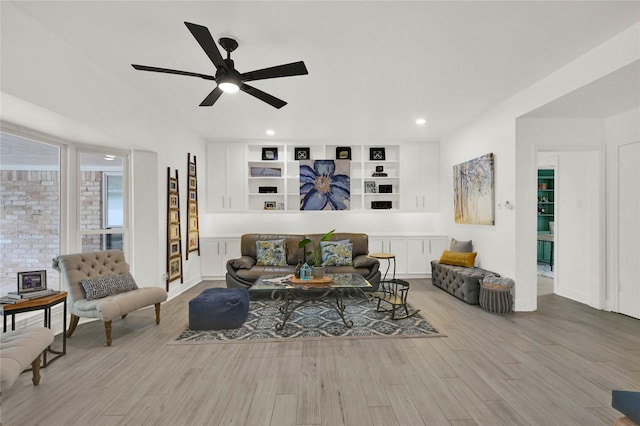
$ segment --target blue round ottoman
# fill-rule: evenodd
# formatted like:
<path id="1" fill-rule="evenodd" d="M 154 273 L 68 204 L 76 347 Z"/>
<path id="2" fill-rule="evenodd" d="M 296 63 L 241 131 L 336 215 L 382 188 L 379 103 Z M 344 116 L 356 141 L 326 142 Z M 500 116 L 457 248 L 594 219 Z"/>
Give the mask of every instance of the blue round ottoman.
<path id="1" fill-rule="evenodd" d="M 240 327 L 247 318 L 249 307 L 249 294 L 248 289 L 234 288 L 211 288 L 203 291 L 201 294 L 189 301 L 189 328 L 193 330 L 226 329 Z"/>

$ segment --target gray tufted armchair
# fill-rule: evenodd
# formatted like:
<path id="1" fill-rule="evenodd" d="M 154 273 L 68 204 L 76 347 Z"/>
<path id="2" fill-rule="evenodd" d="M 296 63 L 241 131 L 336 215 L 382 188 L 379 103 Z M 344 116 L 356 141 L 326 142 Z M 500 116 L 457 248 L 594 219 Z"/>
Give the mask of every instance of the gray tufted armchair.
<path id="1" fill-rule="evenodd" d="M 66 284 L 69 300 L 69 308 L 71 316 L 67 337 L 71 337 L 74 332 L 80 317 L 98 318 L 104 322 L 107 346 L 111 346 L 112 340 L 111 335 L 112 321 L 120 316 L 123 320 L 128 313 L 150 305 L 155 305 L 156 324 L 160 324 L 160 304 L 167 299 L 167 293 L 164 289 L 157 287 L 138 288 L 114 294 L 108 294 L 108 288 L 103 290 L 107 290 L 107 295 L 103 297 L 88 298 L 81 281 L 101 277 L 116 276 L 129 273 L 129 266 L 125 259 L 123 251 L 118 250 L 101 251 L 75 254 L 61 255 L 53 259 L 53 267 L 60 272 L 63 280 Z"/>

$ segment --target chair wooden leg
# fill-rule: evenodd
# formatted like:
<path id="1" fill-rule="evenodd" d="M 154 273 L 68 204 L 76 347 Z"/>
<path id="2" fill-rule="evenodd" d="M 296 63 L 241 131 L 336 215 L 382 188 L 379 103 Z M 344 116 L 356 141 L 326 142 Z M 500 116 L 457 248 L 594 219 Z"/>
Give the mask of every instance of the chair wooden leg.
<path id="1" fill-rule="evenodd" d="M 34 385 L 38 385 L 41 377 L 40 374 L 41 354 L 38 354 L 37 358 L 31 363 L 33 376 L 32 377 L 32 381 Z"/>
<path id="2" fill-rule="evenodd" d="M 73 314 L 71 314 L 70 319 L 70 323 L 67 332 L 67 337 L 71 337 L 75 330 L 77 326 L 79 321 L 79 317 Z"/>
<path id="3" fill-rule="evenodd" d="M 156 320 L 156 324 L 159 325 L 160 323 L 160 308 L 161 304 L 160 303 L 156 303 L 155 306 Z"/>
<path id="4" fill-rule="evenodd" d="M 111 346 L 112 340 L 111 331 L 112 333 L 112 321 L 106 321 L 108 322 L 104 322 L 105 329 L 106 339 L 107 346 Z"/>

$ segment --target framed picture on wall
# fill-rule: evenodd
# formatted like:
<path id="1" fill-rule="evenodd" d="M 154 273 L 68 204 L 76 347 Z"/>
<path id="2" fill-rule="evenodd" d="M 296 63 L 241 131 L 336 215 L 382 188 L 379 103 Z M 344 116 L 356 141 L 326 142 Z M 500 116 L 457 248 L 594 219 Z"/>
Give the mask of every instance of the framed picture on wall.
<path id="1" fill-rule="evenodd" d="M 172 208 L 178 208 L 178 195 L 176 194 L 170 194 L 169 197 L 169 207 Z"/>
<path id="2" fill-rule="evenodd" d="M 169 262 L 169 281 L 170 281 L 179 277 L 182 275 L 181 268 L 181 259 L 180 255 L 170 259 Z"/>
<path id="3" fill-rule="evenodd" d="M 180 241 L 170 242 L 170 254 L 171 256 L 180 254 Z"/>
<path id="4" fill-rule="evenodd" d="M 178 188 L 177 185 L 178 185 L 176 179 L 170 178 L 169 183 L 169 191 L 173 192 L 177 192 Z"/>
<path id="5" fill-rule="evenodd" d="M 192 251 L 198 248 L 198 236 L 199 236 L 198 232 L 190 232 L 188 242 L 189 246 L 189 250 Z"/>
<path id="6" fill-rule="evenodd" d="M 179 239 L 180 234 L 179 229 L 179 224 L 171 224 L 170 227 L 170 239 Z"/>

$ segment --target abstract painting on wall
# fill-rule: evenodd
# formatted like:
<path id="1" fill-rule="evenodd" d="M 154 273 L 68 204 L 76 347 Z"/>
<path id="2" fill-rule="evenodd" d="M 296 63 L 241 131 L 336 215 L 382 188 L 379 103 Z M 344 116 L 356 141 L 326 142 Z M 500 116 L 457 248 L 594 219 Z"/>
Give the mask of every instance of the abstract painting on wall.
<path id="1" fill-rule="evenodd" d="M 454 215 L 456 223 L 490 225 L 495 225 L 494 208 L 494 155 L 490 153 L 453 166 L 454 191 Z"/>
<path id="2" fill-rule="evenodd" d="M 300 210 L 346 210 L 350 209 L 350 166 L 351 162 L 348 160 L 307 160 L 300 162 Z"/>

